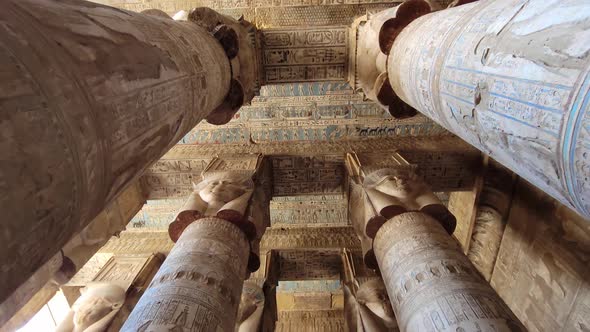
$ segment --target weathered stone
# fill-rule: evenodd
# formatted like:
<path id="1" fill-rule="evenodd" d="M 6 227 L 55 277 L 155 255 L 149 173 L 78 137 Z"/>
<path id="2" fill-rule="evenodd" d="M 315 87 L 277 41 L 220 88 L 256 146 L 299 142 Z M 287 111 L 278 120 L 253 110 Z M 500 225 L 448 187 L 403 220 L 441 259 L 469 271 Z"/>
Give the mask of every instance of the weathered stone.
<path id="1" fill-rule="evenodd" d="M 424 16 L 409 24 L 395 39 L 387 60 L 389 78 L 394 91 L 404 101 L 495 159 L 583 216 L 590 217 L 589 132 L 587 128 L 590 119 L 589 102 L 590 76 L 589 72 L 590 50 L 588 35 L 590 28 L 590 3 L 584 0 L 543 2 L 510 0 L 480 1 Z"/>
<path id="2" fill-rule="evenodd" d="M 518 181 L 500 248 L 491 279 L 491 284 L 530 332 L 555 331 L 583 331 L 590 328 L 590 255 L 590 224 L 584 219 L 532 185 L 524 181 Z"/>
<path id="3" fill-rule="evenodd" d="M 25 1 L 5 1 L 0 17 L 0 61 L 5 69 L 0 87 L 2 119 L 0 123 L 2 160 L 0 208 L 6 221 L 1 238 L 0 260 L 4 263 L 1 279 L 0 300 L 4 300 L 19 284 L 59 250 L 73 234 L 80 231 L 139 174 L 160 157 L 186 133 L 222 103 L 230 88 L 231 70 L 229 60 L 220 44 L 205 30 L 192 23 L 180 22 L 134 13 L 83 1 Z"/>
<path id="4" fill-rule="evenodd" d="M 247 238 L 239 228 L 228 222 L 218 218 L 211 217 L 201 219 L 191 224 L 185 229 L 159 271 L 120 331 L 154 330 L 164 328 L 184 328 L 200 331 L 234 331 L 236 318 L 249 255 L 249 247 Z"/>
<path id="5" fill-rule="evenodd" d="M 526 331 L 522 325 L 491 287 L 480 275 L 438 221 L 421 212 L 407 212 L 399 215 L 389 220 L 382 226 L 374 240 L 375 253 L 401 331 L 444 330 L 478 331 L 487 329 L 495 331 Z"/>

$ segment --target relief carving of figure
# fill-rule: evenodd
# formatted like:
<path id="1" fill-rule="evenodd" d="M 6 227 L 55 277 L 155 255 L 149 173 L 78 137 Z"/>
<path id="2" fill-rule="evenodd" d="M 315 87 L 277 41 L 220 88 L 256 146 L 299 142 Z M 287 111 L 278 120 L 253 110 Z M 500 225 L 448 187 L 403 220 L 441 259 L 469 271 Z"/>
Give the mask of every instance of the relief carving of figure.
<path id="1" fill-rule="evenodd" d="M 264 308 L 265 298 L 262 288 L 251 282 L 245 282 L 243 289 L 236 322 L 235 332 L 257 332 L 260 324 Z"/>
<path id="2" fill-rule="evenodd" d="M 56 329 L 56 332 L 98 332 L 105 331 L 114 317 L 125 302 L 126 293 L 124 289 L 116 285 L 106 284 L 96 284 L 83 288 L 81 297 L 76 300 L 68 314 Z"/>

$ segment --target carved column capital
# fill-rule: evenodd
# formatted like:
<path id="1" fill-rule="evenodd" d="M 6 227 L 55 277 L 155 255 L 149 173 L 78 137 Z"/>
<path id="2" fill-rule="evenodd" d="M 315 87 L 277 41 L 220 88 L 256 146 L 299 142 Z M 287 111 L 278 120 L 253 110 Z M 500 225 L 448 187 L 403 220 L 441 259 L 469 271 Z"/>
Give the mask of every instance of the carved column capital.
<path id="1" fill-rule="evenodd" d="M 359 154 L 353 153 L 348 153 L 346 159 L 347 168 L 352 180 L 351 186 L 358 186 L 358 189 L 350 191 L 360 196 L 350 200 L 356 205 L 350 209 L 363 210 L 364 216 L 358 219 L 364 226 L 354 226 L 357 230 L 362 231 L 370 238 L 374 238 L 380 227 L 389 219 L 397 215 L 410 211 L 421 211 L 432 216 L 440 222 L 451 235 L 454 229 L 456 221 L 454 217 L 417 174 L 415 165 L 410 165 L 398 152 L 387 155 L 372 153 Z"/>
<path id="2" fill-rule="evenodd" d="M 212 9 L 205 7 L 200 7 L 192 10 L 188 15 L 188 20 L 204 28 L 218 40 L 224 49 L 230 62 L 232 74 L 232 80 L 229 91 L 223 103 L 218 107 L 207 118 L 208 122 L 214 124 L 226 124 L 242 106 L 249 103 L 260 90 L 261 82 L 261 67 L 259 63 L 260 42 L 256 28 L 253 24 L 243 19 L 236 20 L 228 16 L 219 13 Z"/>
<path id="3" fill-rule="evenodd" d="M 256 271 L 260 265 L 259 252 L 259 242 L 266 228 L 270 223 L 269 203 L 270 199 L 270 177 L 268 165 L 260 154 L 245 155 L 219 156 L 212 159 L 202 172 L 200 180 L 194 183 L 194 190 L 190 195 L 175 219 L 169 226 L 169 235 L 175 243 L 186 228 L 194 222 L 200 222 L 203 218 L 214 217 L 221 221 L 228 222 L 238 227 L 250 241 L 250 250 L 249 271 Z"/>

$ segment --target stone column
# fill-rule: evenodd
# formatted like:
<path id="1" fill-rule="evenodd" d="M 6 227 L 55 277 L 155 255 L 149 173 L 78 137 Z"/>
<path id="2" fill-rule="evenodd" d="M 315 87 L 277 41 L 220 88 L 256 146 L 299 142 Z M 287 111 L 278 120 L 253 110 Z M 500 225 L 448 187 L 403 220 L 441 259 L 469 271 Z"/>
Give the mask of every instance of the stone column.
<path id="1" fill-rule="evenodd" d="M 227 119 L 228 106 L 234 113 L 250 94 L 238 81 L 253 69 L 242 64 L 240 51 L 235 50 L 239 34 L 222 24 L 209 32 L 202 22 L 179 22 L 157 16 L 129 12 L 85 1 L 29 0 L 9 0 L 3 2 L 0 14 L 0 63 L 2 70 L 0 86 L 0 206 L 5 222 L 0 237 L 0 261 L 4 264 L 1 279 L 0 301 L 4 300 L 17 286 L 59 250 L 72 235 L 81 230 L 130 183 L 204 118 Z"/>
<path id="2" fill-rule="evenodd" d="M 422 16 L 405 27 L 401 33 L 393 27 L 381 32 L 390 36 L 385 42 L 392 47 L 381 48 L 388 54 L 387 69 L 393 91 L 404 101 L 501 163 L 583 216 L 590 217 L 590 111 L 590 2 L 585 0 L 555 1 L 496 0 L 492 1 L 481 1 Z"/>
<path id="3" fill-rule="evenodd" d="M 364 202 L 351 198 L 350 209 L 366 211 L 363 220 L 357 216 L 352 222 L 364 222 L 364 234 L 371 239 L 373 251 L 390 299 L 400 331 L 480 331 L 484 330 L 499 331 L 525 331 L 513 314 L 485 280 L 479 274 L 451 236 L 456 224 L 455 218 L 440 202 L 416 173 L 416 169 L 396 153 L 390 155 L 368 154 L 347 154 L 346 164 L 352 180 L 351 184 L 358 187 L 351 193 L 365 197 Z"/>
<path id="4" fill-rule="evenodd" d="M 468 259 L 461 251 L 457 243 L 433 217 L 421 212 L 406 212 L 387 221 L 378 232 L 374 240 L 374 250 L 401 331 L 527 331 L 491 287 L 479 274 Z"/>
<path id="5" fill-rule="evenodd" d="M 154 331 L 162 329 L 179 329 L 185 331 L 233 331 L 246 271 L 249 253 L 249 243 L 244 233 L 236 226 L 220 218 L 207 217 L 191 224 L 185 229 L 146 291 L 120 331 Z"/>
<path id="6" fill-rule="evenodd" d="M 250 273 L 258 269 L 260 264 L 257 242 L 270 224 L 269 215 L 269 203 L 270 193 L 268 165 L 259 154 L 215 157 L 206 167 L 201 180 L 195 185 L 194 190 L 169 228 L 170 237 L 176 243 L 170 254 L 124 325 L 121 331 L 151 331 L 176 328 L 191 331 L 234 331 L 244 281 Z"/>

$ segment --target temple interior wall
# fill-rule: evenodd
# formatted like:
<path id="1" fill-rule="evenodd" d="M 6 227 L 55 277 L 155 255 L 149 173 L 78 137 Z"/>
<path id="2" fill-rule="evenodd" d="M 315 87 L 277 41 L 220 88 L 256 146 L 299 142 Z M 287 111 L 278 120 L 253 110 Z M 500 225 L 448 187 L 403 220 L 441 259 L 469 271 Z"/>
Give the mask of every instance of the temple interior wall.
<path id="1" fill-rule="evenodd" d="M 588 222 L 524 180 L 520 180 L 517 184 L 506 227 L 491 279 L 491 284 L 517 316 L 530 331 L 588 331 L 590 327 L 590 228 Z"/>

